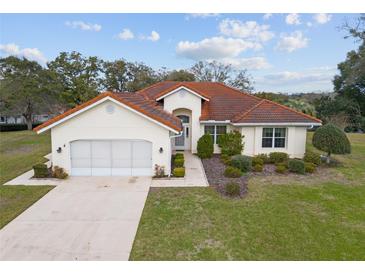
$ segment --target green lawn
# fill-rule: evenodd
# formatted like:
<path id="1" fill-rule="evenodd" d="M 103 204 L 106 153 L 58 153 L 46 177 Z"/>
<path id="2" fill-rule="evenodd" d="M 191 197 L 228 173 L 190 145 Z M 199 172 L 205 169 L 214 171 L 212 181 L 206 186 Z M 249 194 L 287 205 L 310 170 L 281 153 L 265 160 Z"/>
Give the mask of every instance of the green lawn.
<path id="1" fill-rule="evenodd" d="M 243 200 L 233 200 L 223 198 L 212 188 L 173 188 L 153 189 L 149 195 L 138 230 L 131 255 L 131 260 L 365 260 L 365 135 L 349 134 L 352 143 L 353 155 L 337 156 L 345 166 L 326 170 L 318 174 L 303 176 L 274 176 L 267 178 L 252 178 L 249 182 L 249 193 Z M 311 149 L 309 137 L 309 149 Z"/>
<path id="2" fill-rule="evenodd" d="M 44 162 L 47 160 L 43 156 L 51 152 L 50 134 L 44 134 L 38 135 L 31 131 L 17 131 L 13 132 L 0 132 L 0 185 L 33 168 L 33 164 Z"/>
<path id="3" fill-rule="evenodd" d="M 0 132 L 0 229 L 53 188 L 53 186 L 7 186 L 2 184 L 31 169 L 34 164 L 47 161 L 43 156 L 50 153 L 50 134 L 38 135 L 30 131 L 18 131 L 16 132 Z"/>
<path id="4" fill-rule="evenodd" d="M 54 187 L 52 186 L 12 186 L 2 185 L 0 188 L 0 229 L 16 217 L 26 209 L 38 200 Z"/>

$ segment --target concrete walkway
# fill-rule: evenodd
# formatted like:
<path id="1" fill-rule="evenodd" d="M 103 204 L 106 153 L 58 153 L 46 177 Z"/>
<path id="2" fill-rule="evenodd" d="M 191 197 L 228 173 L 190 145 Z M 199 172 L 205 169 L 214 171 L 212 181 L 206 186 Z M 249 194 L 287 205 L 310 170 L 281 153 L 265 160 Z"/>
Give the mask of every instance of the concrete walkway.
<path id="1" fill-rule="evenodd" d="M 129 256 L 151 182 L 151 177 L 70 177 L 70 179 L 61 183 L 2 229 L 0 231 L 0 260 L 128 260 Z"/>
<path id="2" fill-rule="evenodd" d="M 151 186 L 154 187 L 205 187 L 209 186 L 205 173 L 202 163 L 200 158 L 188 151 L 184 151 L 185 165 L 185 177 L 181 179 L 176 178 L 166 179 L 153 179 Z"/>

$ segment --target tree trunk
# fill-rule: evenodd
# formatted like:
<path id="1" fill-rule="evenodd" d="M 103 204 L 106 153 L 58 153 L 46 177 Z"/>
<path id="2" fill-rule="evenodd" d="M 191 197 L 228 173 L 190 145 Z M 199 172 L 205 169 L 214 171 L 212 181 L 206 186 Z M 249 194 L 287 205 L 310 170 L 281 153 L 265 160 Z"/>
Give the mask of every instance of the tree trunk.
<path id="1" fill-rule="evenodd" d="M 328 152 L 326 160 L 326 164 L 328 164 L 329 166 L 330 162 L 330 157 L 331 153 L 329 152 Z"/>
<path id="2" fill-rule="evenodd" d="M 32 130 L 32 119 L 31 118 L 29 119 L 26 118 L 27 130 Z"/>
<path id="3" fill-rule="evenodd" d="M 32 130 L 32 120 L 33 108 L 31 103 L 29 102 L 28 101 L 27 106 L 24 113 L 23 114 L 24 117 L 26 121 L 27 127 L 28 130 Z"/>

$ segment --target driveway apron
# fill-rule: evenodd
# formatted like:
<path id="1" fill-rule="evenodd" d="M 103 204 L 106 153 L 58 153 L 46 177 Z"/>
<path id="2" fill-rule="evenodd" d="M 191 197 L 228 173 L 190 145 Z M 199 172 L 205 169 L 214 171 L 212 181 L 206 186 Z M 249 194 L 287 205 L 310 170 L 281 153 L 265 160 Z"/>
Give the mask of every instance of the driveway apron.
<path id="1" fill-rule="evenodd" d="M 0 260 L 128 260 L 151 182 L 151 177 L 72 177 L 63 184 L 59 185 L 7 225 L 0 232 Z"/>

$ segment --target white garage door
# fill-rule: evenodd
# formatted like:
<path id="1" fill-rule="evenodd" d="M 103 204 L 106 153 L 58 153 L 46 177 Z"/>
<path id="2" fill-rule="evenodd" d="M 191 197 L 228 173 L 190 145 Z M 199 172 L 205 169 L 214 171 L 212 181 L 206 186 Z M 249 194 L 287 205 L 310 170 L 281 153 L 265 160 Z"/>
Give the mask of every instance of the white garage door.
<path id="1" fill-rule="evenodd" d="M 146 141 L 134 140 L 80 140 L 71 142 L 71 174 L 74 176 L 152 176 L 152 144 Z"/>

